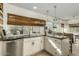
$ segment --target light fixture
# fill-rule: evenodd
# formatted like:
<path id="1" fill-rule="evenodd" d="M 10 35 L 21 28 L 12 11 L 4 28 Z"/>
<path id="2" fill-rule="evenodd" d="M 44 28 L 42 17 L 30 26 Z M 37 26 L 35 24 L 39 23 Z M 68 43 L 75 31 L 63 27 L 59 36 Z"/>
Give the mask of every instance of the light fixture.
<path id="1" fill-rule="evenodd" d="M 54 6 L 55 12 L 54 21 L 57 21 L 56 9 L 58 7 L 56 5 Z"/>
<path id="2" fill-rule="evenodd" d="M 37 8 L 37 6 L 33 6 L 33 9 L 36 10 Z"/>
<path id="3" fill-rule="evenodd" d="M 55 11 L 55 16 L 54 17 L 53 22 L 52 25 L 53 23 L 53 28 L 57 28 L 56 23 L 57 19 L 56 12 L 56 6 L 57 5 L 53 6 L 55 10 L 54 13 Z"/>
<path id="4" fill-rule="evenodd" d="M 46 10 L 47 16 L 47 22 L 48 20 L 48 12 L 50 11 Z"/>

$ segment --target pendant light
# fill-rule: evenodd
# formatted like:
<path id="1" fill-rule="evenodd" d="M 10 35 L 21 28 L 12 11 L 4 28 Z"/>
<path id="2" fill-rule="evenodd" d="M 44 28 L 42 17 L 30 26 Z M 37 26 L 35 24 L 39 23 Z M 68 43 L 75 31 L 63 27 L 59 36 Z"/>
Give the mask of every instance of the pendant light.
<path id="1" fill-rule="evenodd" d="M 54 20 L 55 21 L 57 21 L 56 9 L 57 7 L 55 4 L 54 9 L 55 10 L 54 13 L 55 11 L 54 15 L 55 13 Z"/>
<path id="2" fill-rule="evenodd" d="M 48 10 L 46 10 L 47 17 L 46 22 L 48 22 Z M 47 29 L 47 26 L 45 26 L 45 29 Z"/>
<path id="3" fill-rule="evenodd" d="M 55 11 L 54 10 L 55 14 L 54 12 L 55 15 L 53 21 L 53 28 L 57 28 L 56 23 L 57 19 L 56 14 L 56 6 L 57 5 L 53 6 Z"/>
<path id="4" fill-rule="evenodd" d="M 50 11 L 46 10 L 47 16 L 47 22 L 48 20 L 48 12 Z"/>

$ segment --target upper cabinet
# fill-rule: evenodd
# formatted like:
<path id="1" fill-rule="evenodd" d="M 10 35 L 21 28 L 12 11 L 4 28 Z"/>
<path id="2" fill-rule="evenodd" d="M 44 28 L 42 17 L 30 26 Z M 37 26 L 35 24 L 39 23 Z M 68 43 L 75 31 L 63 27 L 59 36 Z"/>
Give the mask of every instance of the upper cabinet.
<path id="1" fill-rule="evenodd" d="M 8 14 L 8 24 L 13 25 L 21 25 L 34 26 L 44 26 L 46 23 L 46 21 L 44 20 L 34 18 L 22 16 L 12 14 Z"/>
<path id="2" fill-rule="evenodd" d="M 4 23 L 3 22 L 3 5 L 4 4 L 0 3 L 0 24 Z"/>

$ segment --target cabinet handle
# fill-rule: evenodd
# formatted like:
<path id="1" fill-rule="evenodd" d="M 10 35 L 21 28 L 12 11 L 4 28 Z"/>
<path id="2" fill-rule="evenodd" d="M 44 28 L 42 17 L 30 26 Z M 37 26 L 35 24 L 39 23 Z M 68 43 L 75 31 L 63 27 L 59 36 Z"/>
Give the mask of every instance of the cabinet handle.
<path id="1" fill-rule="evenodd" d="M 33 45 L 36 43 L 32 42 L 32 46 Z"/>
<path id="2" fill-rule="evenodd" d="M 57 41 L 56 39 L 55 41 Z"/>

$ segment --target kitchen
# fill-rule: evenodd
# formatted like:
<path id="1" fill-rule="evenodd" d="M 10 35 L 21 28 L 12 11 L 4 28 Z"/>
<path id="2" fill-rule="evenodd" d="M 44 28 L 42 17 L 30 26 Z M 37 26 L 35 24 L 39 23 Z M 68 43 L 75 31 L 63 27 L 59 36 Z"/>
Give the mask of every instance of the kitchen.
<path id="1" fill-rule="evenodd" d="M 63 3 L 63 4 L 60 3 L 58 5 L 57 3 L 54 4 L 54 3 L 51 3 L 49 4 L 49 3 L 45 4 L 44 3 L 37 3 L 36 5 L 35 3 L 29 3 L 29 4 L 28 3 L 0 3 L 0 56 L 76 56 L 76 55 L 79 55 L 78 51 L 79 51 L 79 47 L 78 47 L 79 45 L 78 45 L 78 31 L 79 31 L 79 22 L 78 21 L 79 19 L 78 19 L 79 18 L 78 15 L 75 14 L 75 15 L 72 16 L 72 17 L 67 19 L 67 18 L 59 18 L 57 17 L 57 12 L 60 9 L 61 10 L 60 8 L 62 6 L 62 8 L 66 8 L 66 7 L 69 8 L 69 7 L 72 7 L 73 10 L 75 8 L 76 10 L 74 10 L 72 12 L 74 11 L 74 13 L 78 11 L 78 6 L 79 6 L 79 4 L 65 4 Z M 53 13 L 53 16 L 48 15 L 50 14 L 50 11 L 52 11 L 52 10 L 49 10 L 49 9 L 53 9 L 53 12 L 52 13 Z M 45 5 L 48 7 L 51 6 L 52 8 L 42 8 L 45 7 Z M 71 10 L 70 8 L 68 12 L 70 12 L 72 15 L 73 13 L 70 12 Z M 36 6 L 40 7 L 39 10 L 38 9 Z M 43 14 L 42 12 L 44 12 Z M 70 14 L 69 15 L 66 13 L 69 16 Z M 75 48 L 77 46 L 77 48 Z M 42 7 L 42 6 L 44 6 Z M 68 6 L 70 6 L 68 7 Z M 43 10 L 43 9 L 45 9 Z M 64 12 L 62 11 L 62 12 Z M 66 15 L 64 14 L 66 16 Z M 63 6 L 62 5 L 63 5 Z M 59 6 L 59 7 L 58 6 Z M 58 8 L 59 8 L 59 9 Z M 58 10 L 57 10 L 58 9 Z M 38 11 L 37 11 L 38 10 Z M 40 11 L 39 10 L 40 10 Z M 39 11 L 39 12 L 38 12 Z"/>

